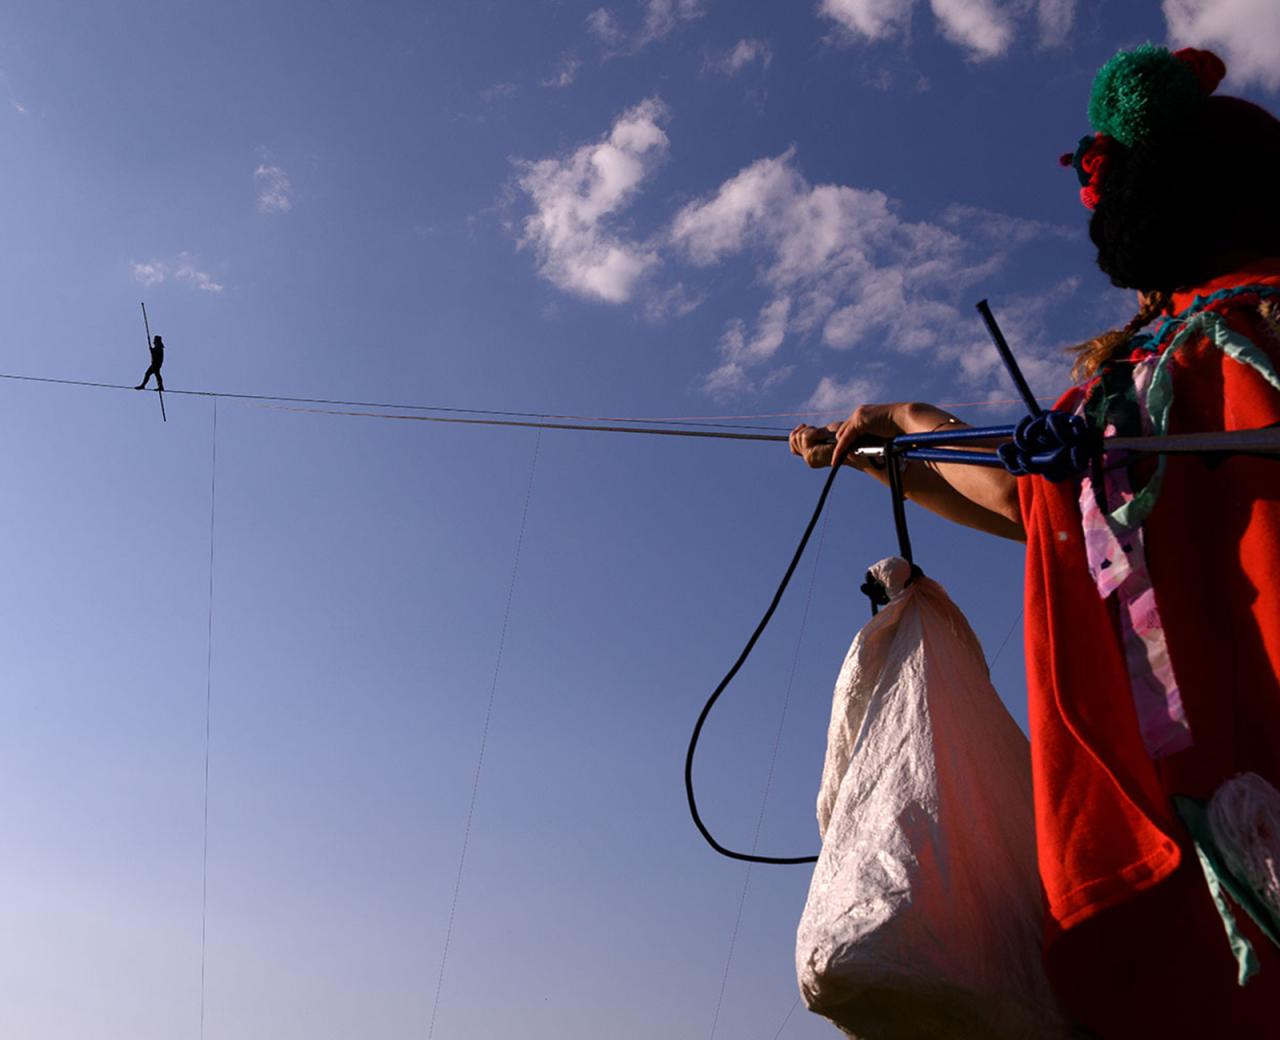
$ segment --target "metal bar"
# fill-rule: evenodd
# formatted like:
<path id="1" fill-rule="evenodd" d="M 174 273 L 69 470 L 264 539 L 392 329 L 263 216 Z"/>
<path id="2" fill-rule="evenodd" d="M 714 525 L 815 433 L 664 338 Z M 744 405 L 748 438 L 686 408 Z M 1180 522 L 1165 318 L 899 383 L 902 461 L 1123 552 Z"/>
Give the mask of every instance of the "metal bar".
<path id="1" fill-rule="evenodd" d="M 926 445 L 935 445 L 956 444 L 989 439 L 1007 440 L 1011 438 L 1016 427 L 1011 424 L 997 426 L 956 428 L 911 434 L 901 434 L 892 440 L 897 447 L 912 447 Z"/>
<path id="2" fill-rule="evenodd" d="M 911 460 L 929 461 L 944 463 L 978 465 L 993 467 L 1002 467 L 1003 465 L 998 455 L 993 452 L 984 452 L 952 450 L 937 448 L 910 448 L 900 453 L 902 457 Z"/>
<path id="3" fill-rule="evenodd" d="M 983 299 L 976 305 L 985 323 L 1009 375 L 1013 381 L 1030 414 L 1036 416 L 1042 414 L 1043 410 L 1026 381 L 991 311 L 987 300 Z"/>

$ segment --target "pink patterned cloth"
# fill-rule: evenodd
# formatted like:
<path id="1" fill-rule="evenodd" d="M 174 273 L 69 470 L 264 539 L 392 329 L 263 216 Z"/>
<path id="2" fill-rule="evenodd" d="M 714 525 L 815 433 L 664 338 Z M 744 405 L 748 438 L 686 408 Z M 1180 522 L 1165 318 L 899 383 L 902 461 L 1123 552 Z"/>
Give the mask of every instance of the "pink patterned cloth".
<path id="1" fill-rule="evenodd" d="M 1142 528 L 1117 529 L 1101 509 L 1093 477 L 1087 473 L 1082 480 L 1079 499 L 1086 554 L 1090 572 L 1103 599 L 1115 595 L 1127 668 L 1142 739 L 1149 755 L 1156 760 L 1189 748 L 1193 742 L 1146 563 Z M 1103 471 L 1105 498 L 1110 513 L 1134 498 L 1126 467 L 1116 466 Z M 1151 420 L 1144 403 L 1153 365 L 1144 361 L 1135 366 L 1134 381 L 1144 432 L 1151 433 Z M 1103 435 L 1114 436 L 1115 428 L 1109 424 Z"/>

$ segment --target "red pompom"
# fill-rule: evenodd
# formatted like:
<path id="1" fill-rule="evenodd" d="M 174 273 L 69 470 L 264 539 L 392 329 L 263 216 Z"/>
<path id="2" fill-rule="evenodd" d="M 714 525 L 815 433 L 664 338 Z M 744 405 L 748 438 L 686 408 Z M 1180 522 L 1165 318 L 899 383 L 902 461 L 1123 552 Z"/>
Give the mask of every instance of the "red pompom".
<path id="1" fill-rule="evenodd" d="M 1105 149 L 1093 148 L 1082 159 L 1081 164 L 1084 172 L 1090 176 L 1090 182 L 1096 184 L 1104 175 L 1111 161 L 1111 157 Z"/>
<path id="2" fill-rule="evenodd" d="M 1213 52 L 1194 48 L 1184 48 L 1174 52 L 1173 56 L 1180 60 L 1192 70 L 1206 95 L 1212 94 L 1225 77 L 1226 69 L 1224 62 Z"/>
<path id="3" fill-rule="evenodd" d="M 1090 210 L 1095 210 L 1100 199 L 1100 194 L 1097 188 L 1092 185 L 1080 189 L 1080 198 L 1083 205 Z"/>

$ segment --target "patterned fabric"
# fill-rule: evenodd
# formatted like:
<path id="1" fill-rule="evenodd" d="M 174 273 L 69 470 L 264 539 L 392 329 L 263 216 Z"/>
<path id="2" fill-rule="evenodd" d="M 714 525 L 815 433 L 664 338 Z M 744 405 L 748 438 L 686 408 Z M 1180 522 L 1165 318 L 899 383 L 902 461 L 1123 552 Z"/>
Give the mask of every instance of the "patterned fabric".
<path id="1" fill-rule="evenodd" d="M 1158 499 L 1166 466 L 1165 457 L 1159 456 L 1152 475 L 1134 492 L 1129 473 L 1119 466 L 1084 476 L 1081 482 L 1080 505 L 1088 566 L 1103 599 L 1115 595 L 1133 700 L 1144 745 L 1152 758 L 1161 758 L 1192 746 L 1192 738 L 1146 562 L 1142 527 Z M 1112 370 L 1077 407 L 1076 414 L 1088 414 L 1107 436 L 1135 434 L 1162 436 L 1167 433 L 1173 394 L 1171 361 L 1188 343 L 1211 343 L 1236 362 L 1250 366 L 1273 387 L 1280 391 L 1280 377 L 1267 354 L 1248 338 L 1230 327 L 1220 313 L 1205 309 L 1198 299 L 1192 310 L 1162 324 L 1160 337 L 1143 339 L 1138 357 Z"/>
<path id="2" fill-rule="evenodd" d="M 1148 570 L 1142 528 L 1133 523 L 1135 495 L 1126 468 L 1117 466 L 1083 476 L 1079 496 L 1086 553 L 1090 572 L 1102 598 L 1115 596 L 1131 692 L 1144 745 L 1152 758 L 1160 758 L 1186 749 L 1193 740 L 1173 669 L 1163 627 Z M 1115 419 L 1123 424 L 1120 429 L 1107 415 L 1094 416 L 1104 424 L 1104 437 L 1122 433 L 1150 435 L 1158 431 L 1150 411 L 1150 391 L 1161 356 L 1153 354 L 1126 368 L 1129 391 L 1121 395 L 1125 405 Z M 1083 400 L 1076 411 L 1084 414 L 1089 404 Z M 1160 470 L 1142 490 L 1149 492 Z M 1166 406 L 1162 415 L 1167 416 L 1167 399 L 1157 399 Z"/>

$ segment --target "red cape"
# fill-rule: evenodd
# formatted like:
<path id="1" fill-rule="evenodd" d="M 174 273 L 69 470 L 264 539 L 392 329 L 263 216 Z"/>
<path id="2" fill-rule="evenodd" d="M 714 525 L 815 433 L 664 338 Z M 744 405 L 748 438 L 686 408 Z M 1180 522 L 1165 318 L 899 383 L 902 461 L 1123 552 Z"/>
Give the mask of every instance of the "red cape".
<path id="1" fill-rule="evenodd" d="M 1160 498 L 1145 525 L 1146 558 L 1195 746 L 1156 762 L 1148 756 L 1140 736 L 1113 603 L 1101 600 L 1086 563 L 1076 482 L 1026 478 L 1019 487 L 1027 536 L 1026 649 L 1039 868 L 1048 908 L 1046 960 L 1055 983 L 1075 1013 L 1104 1036 L 1267 1035 L 1242 1031 L 1273 1026 L 1280 1006 L 1280 956 L 1247 924 L 1264 969 L 1244 990 L 1236 986 L 1235 964 L 1193 851 L 1169 801 L 1173 793 L 1207 799 L 1224 780 L 1250 770 L 1280 785 L 1280 461 L 1247 457 L 1170 457 Z M 1247 429 L 1280 423 L 1280 395 L 1253 369 L 1201 340 L 1185 344 L 1172 361 L 1174 393 L 1169 432 Z M 1259 313 L 1257 293 L 1224 297 L 1207 305 L 1264 351 L 1280 372 L 1280 338 Z M 1202 297 L 1243 285 L 1280 288 L 1279 258 L 1249 268 L 1174 297 L 1177 314 Z M 1066 393 L 1058 407 L 1073 408 L 1083 390 Z"/>

